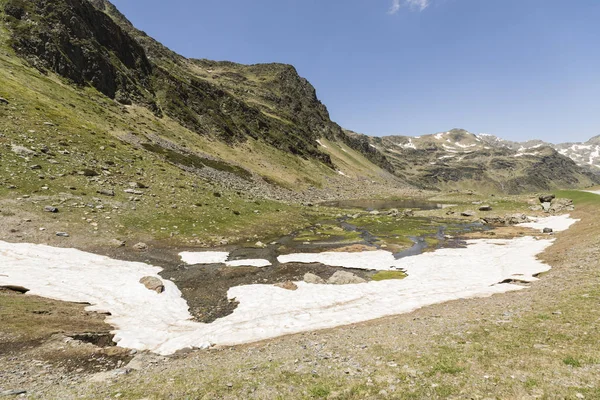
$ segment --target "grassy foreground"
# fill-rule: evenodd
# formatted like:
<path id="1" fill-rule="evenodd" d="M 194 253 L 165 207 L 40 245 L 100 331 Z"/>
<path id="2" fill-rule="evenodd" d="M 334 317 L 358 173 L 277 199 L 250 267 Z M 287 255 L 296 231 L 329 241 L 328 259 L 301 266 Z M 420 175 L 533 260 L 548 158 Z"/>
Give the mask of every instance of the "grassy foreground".
<path id="1" fill-rule="evenodd" d="M 246 398 L 269 399 L 309 399 L 313 398 L 348 399 L 380 398 L 409 399 L 600 399 L 600 335 L 598 315 L 600 300 L 600 273 L 599 264 L 600 226 L 597 222 L 600 196 L 576 192 L 562 192 L 558 195 L 576 199 L 577 211 L 572 215 L 583 220 L 567 231 L 557 235 L 556 243 L 540 257 L 554 268 L 528 289 L 481 299 L 460 300 L 424 308 L 413 313 L 331 330 L 289 336 L 262 343 L 193 353 L 101 384 L 82 384 L 72 387 L 60 386 L 48 395 L 63 398 L 146 398 L 233 399 Z"/>

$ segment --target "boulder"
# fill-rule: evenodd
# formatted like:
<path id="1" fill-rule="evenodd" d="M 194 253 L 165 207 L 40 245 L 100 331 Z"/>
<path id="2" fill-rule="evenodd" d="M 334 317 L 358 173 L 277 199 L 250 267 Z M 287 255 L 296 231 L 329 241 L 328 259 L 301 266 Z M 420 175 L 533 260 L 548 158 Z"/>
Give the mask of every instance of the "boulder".
<path id="1" fill-rule="evenodd" d="M 328 279 L 327 283 L 329 284 L 340 285 L 353 284 L 366 283 L 366 280 L 355 275 L 355 274 L 345 271 L 337 271 Z"/>
<path id="2" fill-rule="evenodd" d="M 136 243 L 138 244 L 133 245 L 133 249 L 137 250 L 138 251 L 147 251 L 148 249 L 148 245 L 142 242 Z"/>
<path id="3" fill-rule="evenodd" d="M 539 198 L 540 203 L 548 203 L 552 201 L 555 197 L 555 195 L 553 194 L 542 194 L 544 195 L 540 195 Z"/>
<path id="4" fill-rule="evenodd" d="M 506 215 L 506 223 L 509 225 L 514 225 L 522 223 L 530 222 L 530 220 L 525 214 L 521 214 L 517 213 L 517 214 Z"/>
<path id="5" fill-rule="evenodd" d="M 147 289 L 154 291 L 160 294 L 164 292 L 165 291 L 165 287 L 162 281 L 158 278 L 150 276 L 146 276 L 146 277 L 141 278 L 139 282 L 144 285 Z"/>
<path id="6" fill-rule="evenodd" d="M 56 213 L 60 212 L 59 211 L 57 207 L 51 206 L 45 206 L 44 209 L 45 212 Z"/>
<path id="7" fill-rule="evenodd" d="M 467 217 L 471 217 L 476 215 L 476 213 L 475 212 L 471 210 L 469 210 L 461 212 L 461 216 Z"/>
<path id="8" fill-rule="evenodd" d="M 403 211 L 403 215 L 407 217 L 411 217 L 414 216 L 414 211 L 410 209 L 407 209 Z"/>
<path id="9" fill-rule="evenodd" d="M 548 212 L 549 212 L 551 205 L 551 203 L 549 202 L 544 202 L 541 204 L 543 211 Z"/>
<path id="10" fill-rule="evenodd" d="M 492 211 L 492 207 L 489 205 L 483 205 L 479 207 L 479 211 Z"/>
<path id="11" fill-rule="evenodd" d="M 548 234 L 553 233 L 553 229 L 551 228 L 544 228 L 543 230 L 543 234 L 544 233 Z"/>
<path id="12" fill-rule="evenodd" d="M 8 105 L 9 103 L 9 101 L 4 98 L 0 97 L 0 104 L 3 104 Z"/>
<path id="13" fill-rule="evenodd" d="M 111 239 L 109 243 L 111 247 L 120 248 L 120 247 L 124 247 L 126 243 L 124 241 L 117 239 Z"/>
<path id="14" fill-rule="evenodd" d="M 288 281 L 284 282 L 275 284 L 275 286 L 283 289 L 288 290 L 294 291 L 298 289 L 298 287 L 294 282 L 290 281 Z"/>
<path id="15" fill-rule="evenodd" d="M 514 225 L 522 223 L 529 222 L 529 218 L 524 214 L 508 214 L 503 216 L 493 215 L 489 215 L 482 218 L 482 221 L 487 224 L 494 225 Z"/>
<path id="16" fill-rule="evenodd" d="M 25 147 L 16 145 L 12 145 L 11 150 L 14 153 L 20 156 L 26 157 L 27 156 L 31 156 L 35 154 L 35 151 L 32 150 Z"/>
<path id="17" fill-rule="evenodd" d="M 311 284 L 325 284 L 326 282 L 325 280 L 318 276 L 314 274 L 310 273 L 306 273 L 303 278 L 304 282 Z"/>
<path id="18" fill-rule="evenodd" d="M 103 195 L 113 197 L 115 196 L 115 194 L 114 190 L 110 189 L 101 189 L 96 191 L 98 192 L 96 193 Z"/>
<path id="19" fill-rule="evenodd" d="M 548 210 L 551 213 L 558 213 L 566 211 L 573 211 L 574 209 L 573 200 L 564 198 L 559 198 L 561 199 L 553 199 Z"/>

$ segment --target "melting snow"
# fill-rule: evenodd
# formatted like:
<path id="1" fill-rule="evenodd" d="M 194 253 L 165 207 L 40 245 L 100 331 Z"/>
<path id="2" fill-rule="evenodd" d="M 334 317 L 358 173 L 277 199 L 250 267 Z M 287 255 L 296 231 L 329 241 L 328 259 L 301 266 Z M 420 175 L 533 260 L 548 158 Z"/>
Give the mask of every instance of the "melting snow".
<path id="1" fill-rule="evenodd" d="M 286 259 L 320 260 L 346 266 L 383 269 L 398 268 L 409 273 L 406 279 L 347 285 L 316 285 L 298 282 L 298 290 L 290 291 L 270 285 L 250 285 L 231 288 L 227 296 L 240 304 L 232 314 L 209 324 L 193 322 L 179 290 L 173 282 L 163 280 L 166 291 L 161 294 L 146 289 L 138 280 L 145 276 L 157 276 L 161 269 L 147 264 L 121 261 L 76 250 L 29 244 L 0 242 L 0 285 L 19 285 L 30 289 L 30 294 L 66 301 L 92 303 L 88 310 L 111 312 L 106 321 L 115 327 L 115 340 L 124 347 L 170 354 L 182 348 L 240 344 L 293 333 L 333 327 L 411 311 L 424 306 L 462 298 L 487 296 L 497 293 L 523 289 L 523 286 L 498 283 L 510 279 L 534 281 L 534 275 L 549 270 L 549 266 L 538 260 L 535 256 L 552 244 L 552 240 L 538 240 L 531 238 L 470 240 L 463 249 L 445 249 L 397 260 L 389 252 L 379 251 L 359 253 L 288 255 Z M 560 228 L 574 220 L 552 217 L 538 222 L 545 227 Z M 212 261 L 220 256 L 204 252 L 203 256 Z M 199 261 L 199 253 L 190 259 Z"/>
<path id="2" fill-rule="evenodd" d="M 272 265 L 268 260 L 258 259 L 251 259 L 227 261 L 229 257 L 229 252 L 222 252 L 206 251 L 204 252 L 181 252 L 179 254 L 183 262 L 190 265 L 203 264 L 217 264 L 221 263 L 231 267 L 242 266 L 247 266 L 264 267 Z"/>
<path id="3" fill-rule="evenodd" d="M 320 140 L 316 140 L 317 143 L 321 146 L 325 148 L 329 148 L 327 146 L 323 144 Z"/>
<path id="4" fill-rule="evenodd" d="M 570 226 L 581 220 L 573 219 L 567 214 L 563 215 L 559 215 L 542 218 L 529 217 L 534 220 L 532 222 L 519 224 L 519 226 L 528 227 L 535 229 L 543 230 L 545 228 L 552 228 L 556 232 L 564 231 L 570 228 Z"/>

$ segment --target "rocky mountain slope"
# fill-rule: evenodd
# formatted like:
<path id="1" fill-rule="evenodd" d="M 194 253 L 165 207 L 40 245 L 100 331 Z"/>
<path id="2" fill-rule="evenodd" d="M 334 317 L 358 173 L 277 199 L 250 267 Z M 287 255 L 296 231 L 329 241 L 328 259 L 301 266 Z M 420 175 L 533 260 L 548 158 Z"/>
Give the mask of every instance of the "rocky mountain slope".
<path id="1" fill-rule="evenodd" d="M 90 238 L 126 238 L 179 240 L 188 243 L 211 244 L 237 240 L 260 233 L 264 235 L 285 233 L 307 219 L 305 204 L 345 197 L 403 194 L 409 187 L 390 172 L 391 164 L 363 140 L 347 136 L 329 117 L 326 107 L 317 98 L 315 89 L 290 66 L 279 64 L 245 66 L 233 63 L 190 60 L 174 53 L 135 28 L 108 2 L 99 0 L 0 0 L 0 207 L 3 219 L 22 211 L 46 229 L 35 234 L 43 241 L 55 240 L 54 232 L 77 234 Z M 25 238 L 24 227 L 16 226 L 12 229 L 17 237 Z"/>
<path id="2" fill-rule="evenodd" d="M 561 154 L 570 158 L 580 166 L 590 170 L 592 173 L 600 174 L 600 136 L 596 136 L 585 142 L 553 144 L 539 140 L 533 140 L 525 142 L 518 142 L 508 141 L 489 134 L 481 134 L 477 137 L 491 145 L 508 147 L 521 153 L 533 153 L 538 147 L 547 146 L 553 148 Z"/>
<path id="3" fill-rule="evenodd" d="M 513 193 L 560 187 L 575 187 L 590 186 L 599 182 L 600 177 L 579 166 L 570 158 L 565 156 L 569 150 L 557 150 L 550 145 L 540 141 L 533 141 L 525 143 L 516 143 L 503 140 L 491 135 L 476 135 L 464 130 L 455 129 L 447 132 L 417 137 L 393 136 L 378 138 L 371 138 L 371 145 L 379 150 L 392 162 L 396 174 L 411 182 L 424 188 L 463 188 L 497 190 Z M 582 148 L 574 144 L 571 148 Z M 589 150 L 593 147 L 584 147 Z"/>

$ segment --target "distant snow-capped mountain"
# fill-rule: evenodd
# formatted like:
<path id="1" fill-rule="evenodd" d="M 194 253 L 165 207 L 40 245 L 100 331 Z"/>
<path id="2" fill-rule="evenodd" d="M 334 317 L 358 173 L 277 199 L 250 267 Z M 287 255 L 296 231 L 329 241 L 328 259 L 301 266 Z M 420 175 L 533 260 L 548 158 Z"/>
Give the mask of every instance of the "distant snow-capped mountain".
<path id="1" fill-rule="evenodd" d="M 438 187 L 457 188 L 479 188 L 488 187 L 510 192 L 519 192 L 564 187 L 583 187 L 600 182 L 600 138 L 595 138 L 583 144 L 570 144 L 556 145 L 539 140 L 520 142 L 508 141 L 490 134 L 474 134 L 462 129 L 455 129 L 445 132 L 414 137 L 404 136 L 370 137 L 371 146 L 382 152 L 392 164 L 397 175 L 418 186 L 426 188 Z"/>

